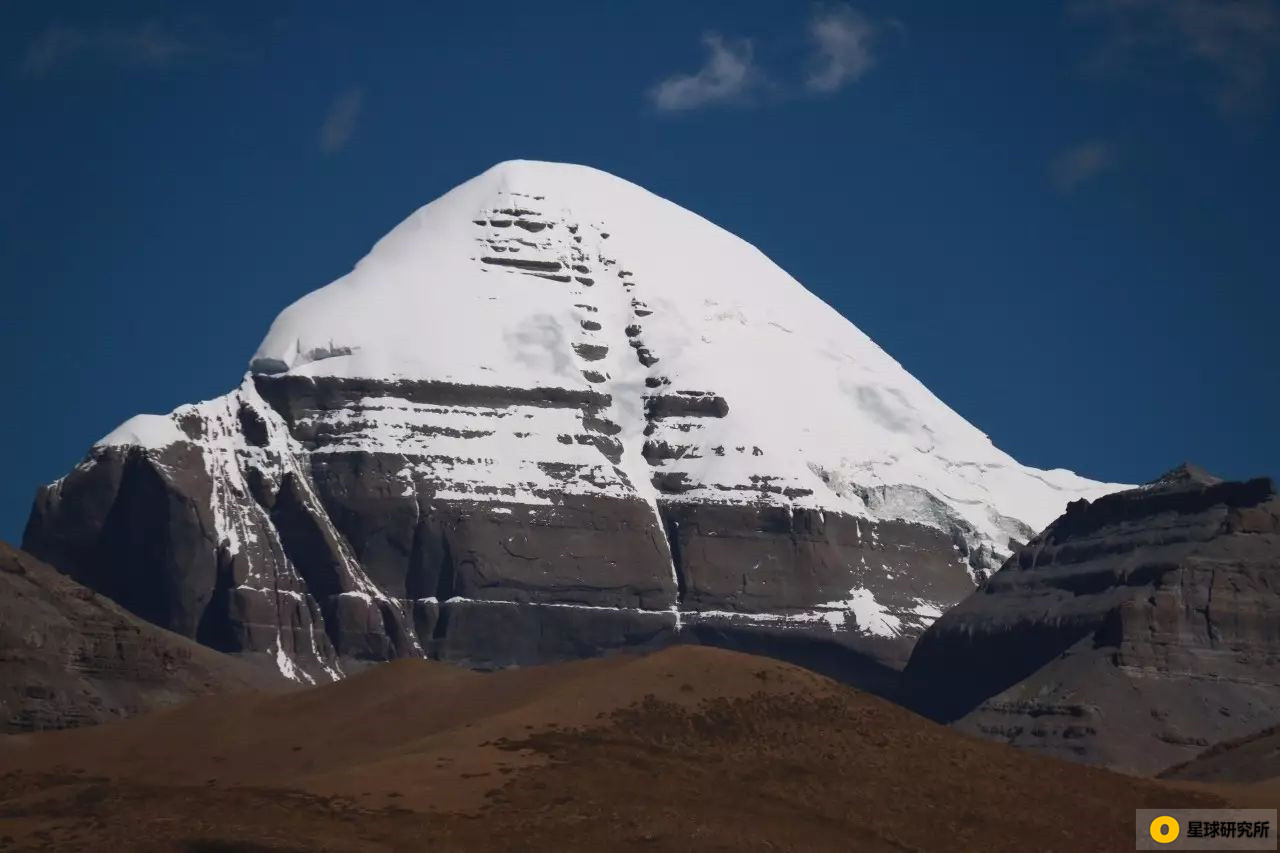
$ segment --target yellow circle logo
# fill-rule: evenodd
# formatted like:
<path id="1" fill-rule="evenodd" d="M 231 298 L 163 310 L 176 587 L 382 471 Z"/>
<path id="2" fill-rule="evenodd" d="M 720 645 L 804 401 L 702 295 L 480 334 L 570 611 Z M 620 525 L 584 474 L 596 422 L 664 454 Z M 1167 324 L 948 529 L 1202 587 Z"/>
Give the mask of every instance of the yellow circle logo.
<path id="1" fill-rule="evenodd" d="M 1180 826 L 1177 820 L 1170 816 L 1161 816 L 1154 819 L 1150 825 L 1150 835 L 1156 842 L 1164 844 L 1173 843 L 1180 835 Z"/>

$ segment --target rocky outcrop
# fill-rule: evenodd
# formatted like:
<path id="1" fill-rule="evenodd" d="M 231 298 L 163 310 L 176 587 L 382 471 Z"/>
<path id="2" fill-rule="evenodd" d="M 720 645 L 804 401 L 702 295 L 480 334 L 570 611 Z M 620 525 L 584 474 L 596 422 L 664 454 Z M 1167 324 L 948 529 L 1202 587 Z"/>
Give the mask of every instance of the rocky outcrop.
<path id="1" fill-rule="evenodd" d="M 235 392 L 161 416 L 137 416 L 101 440 L 77 468 L 39 493 L 24 537 L 25 547 L 154 622 L 227 652 L 271 655 L 302 682 L 334 679 L 363 662 L 424 655 L 481 667 L 520 665 L 686 639 L 824 659 L 856 654 L 870 671 L 900 668 L 920 631 L 1070 499 L 1113 489 L 1065 472 L 1022 467 L 942 403 L 857 329 L 748 245 L 698 217 L 619 179 L 583 167 L 516 162 L 500 165 L 419 210 L 379 242 L 348 276 L 301 299 L 277 317 Z"/>
<path id="2" fill-rule="evenodd" d="M 0 733 L 56 729 L 99 723 L 185 701 L 199 695 L 254 689 L 278 689 L 290 684 L 277 673 L 275 660 L 253 661 L 226 656 L 150 624 L 25 553 L 0 542 Z"/>
<path id="3" fill-rule="evenodd" d="M 904 678 L 910 702 L 922 711 L 973 733 L 1069 758 L 1137 773 L 1153 773 L 1189 758 L 1214 743 L 1249 734 L 1280 719 L 1280 500 L 1270 479 L 1225 483 L 1193 467 L 1183 466 L 1150 485 L 1070 505 L 1065 514 L 1015 554 L 981 588 L 934 623 L 916 645 Z"/>

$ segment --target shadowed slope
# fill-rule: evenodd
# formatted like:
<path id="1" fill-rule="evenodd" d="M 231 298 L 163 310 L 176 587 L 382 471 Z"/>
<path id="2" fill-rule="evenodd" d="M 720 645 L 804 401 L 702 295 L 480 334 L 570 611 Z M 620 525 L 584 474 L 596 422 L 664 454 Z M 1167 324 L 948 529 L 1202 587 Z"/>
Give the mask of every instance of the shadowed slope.
<path id="1" fill-rule="evenodd" d="M 0 542 L 0 733 L 61 728 L 103 722 L 185 701 L 203 694 L 287 686 L 272 665 L 259 667 L 244 659 L 233 659 L 142 620 L 24 552 Z"/>
<path id="2" fill-rule="evenodd" d="M 1190 760 L 1166 769 L 1159 778 L 1175 781 L 1183 788 L 1228 797 L 1242 807 L 1280 808 L 1280 726 L 1274 726 L 1251 735 L 1218 744 Z"/>

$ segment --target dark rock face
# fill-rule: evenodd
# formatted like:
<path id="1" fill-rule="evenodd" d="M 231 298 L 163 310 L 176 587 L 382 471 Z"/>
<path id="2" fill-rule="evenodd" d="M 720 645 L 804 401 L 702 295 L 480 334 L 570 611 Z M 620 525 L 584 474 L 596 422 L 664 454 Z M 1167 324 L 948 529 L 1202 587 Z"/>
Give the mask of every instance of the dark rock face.
<path id="1" fill-rule="evenodd" d="M 675 615 L 668 611 L 625 611 L 546 604 L 497 604 L 481 601 L 459 601 L 440 605 L 439 638 L 428 648 L 432 657 L 456 664 L 486 669 L 514 666 L 524 666 L 596 656 L 607 650 L 655 648 L 670 643 L 675 634 Z"/>
<path id="2" fill-rule="evenodd" d="M 0 733 L 53 729 L 99 723 L 184 701 L 202 694 L 240 690 L 281 688 L 289 684 L 277 673 L 274 660 L 254 662 L 225 656 L 150 624 L 26 554 L 0 542 Z"/>
<path id="3" fill-rule="evenodd" d="M 943 616 L 920 638 L 904 676 L 909 700 L 925 713 L 977 734 L 1064 757 L 1137 773 L 1152 773 L 1189 758 L 1214 743 L 1247 734 L 1280 720 L 1280 499 L 1269 479 L 1225 483 L 1186 465 L 1149 486 L 1071 504 L 1065 514 L 1013 556 L 978 591 Z"/>
<path id="4" fill-rule="evenodd" d="M 610 457 L 608 399 L 586 391 L 465 387 L 437 382 L 380 382 L 258 376 L 230 397 L 174 414 L 183 438 L 161 447 L 102 445 L 64 479 L 40 491 L 26 531 L 25 547 L 146 619 L 219 650 L 277 658 L 288 675 L 307 682 L 333 679 L 360 662 L 426 655 L 485 669 L 575 658 L 615 649 L 691 640 L 805 658 L 855 656 L 863 663 L 832 664 L 832 671 L 875 672 L 902 667 L 914 639 L 933 616 L 972 590 L 971 566 L 953 531 L 900 521 L 879 521 L 770 504 L 770 483 L 747 484 L 764 498 L 754 504 L 687 500 L 675 489 L 645 501 Z M 528 484 L 458 481 L 459 457 L 352 447 L 352 437 L 394 406 L 407 411 L 466 411 L 471 419 L 446 435 L 401 413 L 406 430 L 434 431 L 429 439 L 465 441 L 496 421 L 548 409 L 575 424 L 550 446 L 595 462 L 538 461 L 531 505 Z M 667 422 L 721 415 L 726 401 L 701 391 L 654 396 L 649 414 Z"/>
<path id="5" fill-rule="evenodd" d="M 690 624 L 741 627 L 737 614 L 806 613 L 818 603 L 839 602 L 849 597 L 851 588 L 866 590 L 886 610 L 881 631 L 864 624 L 866 631 L 851 635 L 835 632 L 821 620 L 788 626 L 791 632 L 859 648 L 881 663 L 901 669 L 912 644 L 902 642 L 901 633 L 914 638 L 933 615 L 920 602 L 960 600 L 973 588 L 949 536 L 934 528 L 902 522 L 872 522 L 841 515 L 780 507 L 751 507 L 690 503 L 669 503 L 662 510 L 680 582 L 681 606 L 690 612 Z M 910 566 L 909 576 L 899 575 L 892 566 Z M 767 631 L 767 621 L 756 628 Z"/>

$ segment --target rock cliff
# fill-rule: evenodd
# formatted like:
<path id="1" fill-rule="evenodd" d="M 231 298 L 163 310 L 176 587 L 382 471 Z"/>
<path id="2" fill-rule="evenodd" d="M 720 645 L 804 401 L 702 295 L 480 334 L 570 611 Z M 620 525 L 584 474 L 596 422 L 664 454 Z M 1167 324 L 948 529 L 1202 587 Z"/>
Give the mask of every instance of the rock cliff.
<path id="1" fill-rule="evenodd" d="M 1250 734 L 1280 719 L 1280 498 L 1268 478 L 1226 483 L 1192 466 L 1183 466 L 1148 486 L 1070 504 L 1065 514 L 1018 551 L 980 589 L 933 624 L 916 645 L 904 676 L 911 702 L 930 715 L 977 734 L 1064 757 L 1137 773 L 1153 773 L 1190 758 L 1214 743 Z"/>

